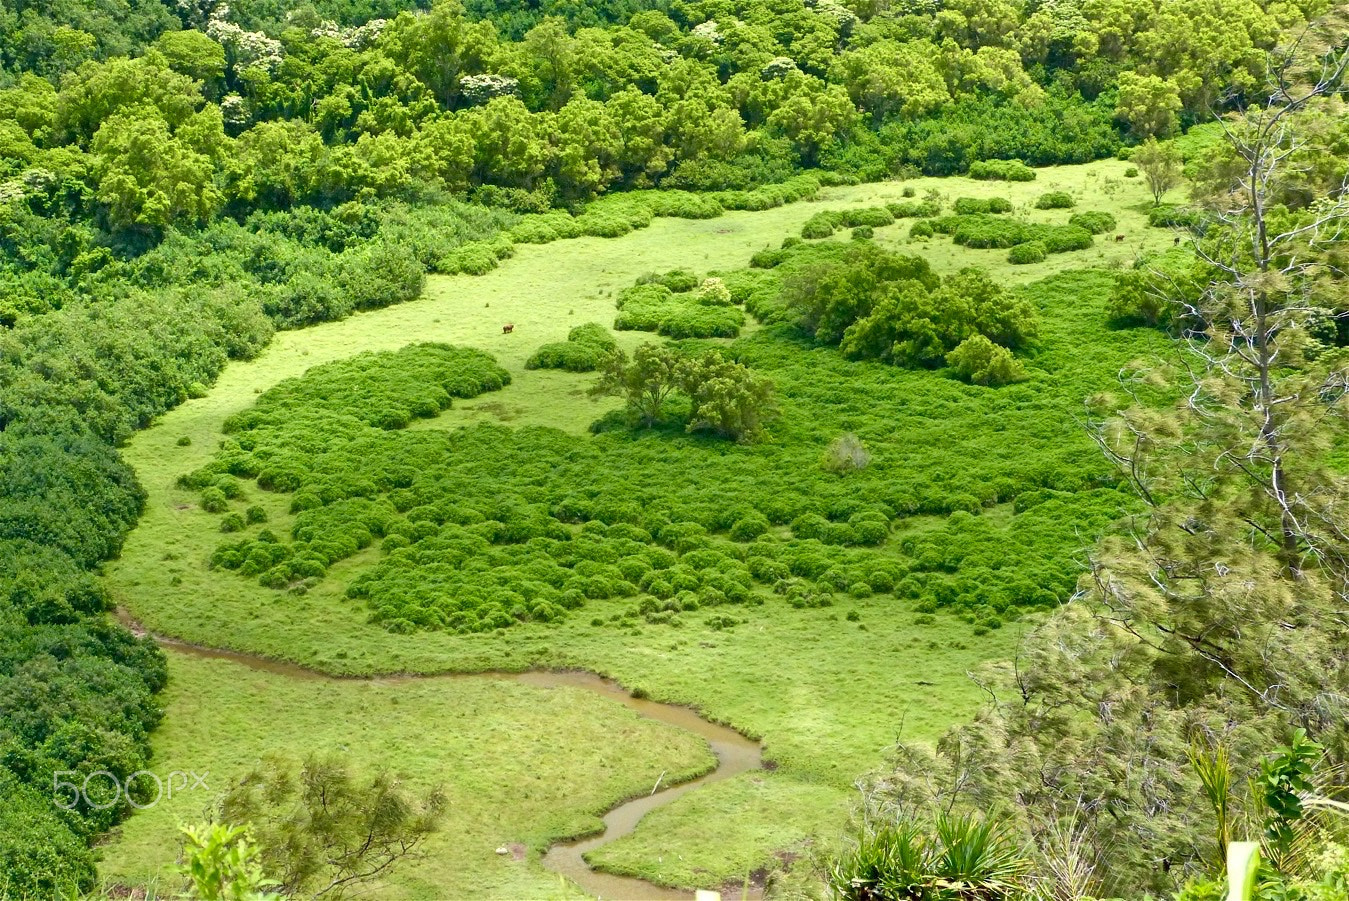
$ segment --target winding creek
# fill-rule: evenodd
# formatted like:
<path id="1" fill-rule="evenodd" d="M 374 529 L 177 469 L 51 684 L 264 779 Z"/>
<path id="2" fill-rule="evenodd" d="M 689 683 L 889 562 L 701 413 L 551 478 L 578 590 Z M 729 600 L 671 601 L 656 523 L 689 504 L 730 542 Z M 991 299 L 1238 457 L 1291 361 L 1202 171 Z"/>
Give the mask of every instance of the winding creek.
<path id="1" fill-rule="evenodd" d="M 151 635 L 161 646 L 202 659 L 228 660 L 259 671 L 303 680 L 328 680 L 365 678 L 386 683 L 430 679 L 491 679 L 515 681 L 536 688 L 568 688 L 589 691 L 627 707 L 643 717 L 683 729 L 704 738 L 714 753 L 718 764 L 711 772 L 677 785 L 658 782 L 651 792 L 617 804 L 603 816 L 604 829 L 597 835 L 553 843 L 542 857 L 543 867 L 565 877 L 602 901 L 663 901 L 690 898 L 693 893 L 592 869 L 585 860 L 586 853 L 633 833 L 644 815 L 706 784 L 726 779 L 762 767 L 762 745 L 723 725 L 709 721 L 690 708 L 635 697 L 616 682 L 590 672 L 533 670 L 520 673 L 497 672 L 357 677 L 331 675 L 293 663 L 240 652 L 210 648 L 149 633 L 125 609 L 118 609 L 117 617 L 137 635 Z M 737 897 L 756 898 L 760 896 L 753 885 L 743 892 L 737 889 Z"/>

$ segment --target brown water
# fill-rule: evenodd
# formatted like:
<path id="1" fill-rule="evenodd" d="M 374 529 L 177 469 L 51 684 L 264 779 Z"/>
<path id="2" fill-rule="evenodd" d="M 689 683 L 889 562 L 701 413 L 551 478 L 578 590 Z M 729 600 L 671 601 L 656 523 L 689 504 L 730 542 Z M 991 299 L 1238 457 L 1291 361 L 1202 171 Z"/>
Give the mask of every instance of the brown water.
<path id="1" fill-rule="evenodd" d="M 706 720 L 691 708 L 636 698 L 616 682 L 588 672 L 529 671 L 521 673 L 490 672 L 477 674 L 403 675 L 368 677 L 382 681 L 425 679 L 506 679 L 542 689 L 569 688 L 590 691 L 627 706 L 639 715 L 695 733 L 706 740 L 717 758 L 717 768 L 696 779 L 672 785 L 659 781 L 652 791 L 615 806 L 603 818 L 603 832 L 577 841 L 553 843 L 543 856 L 543 866 L 568 878 L 602 901 L 661 901 L 692 898 L 694 893 L 656 885 L 644 880 L 610 874 L 592 869 L 586 862 L 584 854 L 632 833 L 644 815 L 703 785 L 762 767 L 762 746 L 732 729 Z M 226 660 L 287 678 L 313 680 L 355 678 L 327 674 L 292 663 L 228 650 L 209 648 L 155 635 L 155 640 L 161 645 L 198 658 Z M 148 634 L 125 610 L 117 610 L 118 618 L 137 635 Z M 751 885 L 745 897 L 758 898 L 762 894 Z M 736 897 L 746 894 L 737 889 Z"/>

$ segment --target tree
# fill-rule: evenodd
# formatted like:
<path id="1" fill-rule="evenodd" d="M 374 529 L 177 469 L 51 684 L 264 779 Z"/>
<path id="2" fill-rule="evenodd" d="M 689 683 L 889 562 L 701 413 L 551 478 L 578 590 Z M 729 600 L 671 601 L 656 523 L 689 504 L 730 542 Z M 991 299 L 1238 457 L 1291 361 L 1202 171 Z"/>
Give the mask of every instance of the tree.
<path id="1" fill-rule="evenodd" d="M 593 396 L 618 395 L 626 399 L 628 409 L 644 426 L 649 427 L 660 421 L 666 402 L 679 385 L 678 373 L 679 357 L 672 349 L 653 344 L 644 344 L 636 350 L 631 358 L 621 350 L 611 354 L 598 382 L 591 390 Z"/>
<path id="2" fill-rule="evenodd" d="M 113 116 L 101 126 L 93 141 L 94 169 L 98 182 L 98 199 L 107 206 L 109 220 L 115 228 L 126 229 L 137 227 L 158 230 L 179 223 L 202 223 L 209 219 L 223 203 L 223 196 L 214 183 L 215 168 L 212 159 L 170 133 L 166 122 L 152 111 L 143 109 L 135 114 Z"/>
<path id="3" fill-rule="evenodd" d="M 852 100 L 878 123 L 895 114 L 912 118 L 927 114 L 951 100 L 946 83 L 937 67 L 937 48 L 927 42 L 913 41 L 904 43 L 880 42 L 841 54 L 835 61 L 832 72 L 833 78 L 845 85 Z"/>
<path id="4" fill-rule="evenodd" d="M 1179 152 L 1172 143 L 1161 144 L 1154 138 L 1149 138 L 1146 142 L 1134 150 L 1130 157 L 1130 161 L 1135 164 L 1142 173 L 1154 198 L 1154 205 L 1159 205 L 1163 196 L 1169 191 L 1180 184 L 1182 179 L 1182 160 Z"/>
<path id="5" fill-rule="evenodd" d="M 769 116 L 768 124 L 791 140 L 806 165 L 814 165 L 822 151 L 851 129 L 858 119 L 857 111 L 845 89 L 838 85 L 823 85 L 814 78 L 790 95 L 784 103 Z"/>
<path id="6" fill-rule="evenodd" d="M 1116 109 L 1117 117 L 1127 123 L 1135 134 L 1142 137 L 1166 136 L 1175 130 L 1177 123 L 1176 114 L 1181 110 L 1182 104 L 1177 90 L 1174 85 L 1155 75 L 1146 75 L 1125 71 L 1119 75 L 1119 94 Z"/>
<path id="7" fill-rule="evenodd" d="M 741 364 L 727 360 L 717 351 L 710 351 L 703 355 L 682 360 L 676 371 L 681 390 L 690 398 L 690 416 L 687 431 L 708 429 L 737 441 L 752 441 L 761 434 L 764 422 L 774 413 L 772 381 L 757 375 Z"/>
<path id="8" fill-rule="evenodd" d="M 226 60 L 224 48 L 196 29 L 164 33 L 156 43 L 156 49 L 162 54 L 173 71 L 199 82 L 207 89 L 210 95 L 216 96 L 225 76 Z"/>
<path id="9" fill-rule="evenodd" d="M 772 383 L 741 364 L 727 360 L 716 350 L 696 356 L 684 356 L 671 348 L 653 344 L 643 344 L 630 358 L 621 350 L 611 354 L 598 382 L 590 391 L 594 396 L 617 395 L 625 397 L 630 415 L 645 427 L 653 426 L 661 420 L 667 401 L 677 393 L 689 398 L 690 414 L 686 428 L 689 432 L 706 429 L 738 441 L 752 441 L 760 435 L 764 424 L 775 412 Z"/>
<path id="10" fill-rule="evenodd" d="M 259 848 L 255 862 L 274 879 L 281 896 L 340 897 L 348 890 L 382 876 L 402 861 L 417 856 L 425 839 L 439 828 L 447 802 L 438 787 L 416 797 L 386 770 L 365 777 L 352 773 L 343 761 L 311 755 L 300 765 L 276 757 L 263 762 L 228 791 L 220 803 L 220 821 L 233 827 L 248 824 Z"/>
<path id="11" fill-rule="evenodd" d="M 588 198 L 602 191 L 619 177 L 618 159 L 622 154 L 623 136 L 606 105 L 583 97 L 576 97 L 567 103 L 557 115 L 557 158 L 559 183 L 568 196 Z"/>

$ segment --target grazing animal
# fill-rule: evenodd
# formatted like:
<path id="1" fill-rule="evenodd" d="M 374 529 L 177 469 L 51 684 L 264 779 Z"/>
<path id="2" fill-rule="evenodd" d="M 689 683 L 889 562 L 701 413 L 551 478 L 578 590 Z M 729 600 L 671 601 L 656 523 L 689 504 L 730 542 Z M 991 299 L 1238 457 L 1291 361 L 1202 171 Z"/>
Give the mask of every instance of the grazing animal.
<path id="1" fill-rule="evenodd" d="M 508 323 L 503 325 L 503 334 L 509 334 L 513 332 L 514 327 L 514 323 Z"/>
<path id="2" fill-rule="evenodd" d="M 1115 237 L 1115 242 L 1120 243 L 1125 240 L 1125 235 L 1121 234 L 1117 234 Z"/>
<path id="3" fill-rule="evenodd" d="M 1174 237 L 1173 243 L 1174 245 L 1178 245 L 1181 243 L 1181 239 L 1179 235 L 1178 235 Z"/>

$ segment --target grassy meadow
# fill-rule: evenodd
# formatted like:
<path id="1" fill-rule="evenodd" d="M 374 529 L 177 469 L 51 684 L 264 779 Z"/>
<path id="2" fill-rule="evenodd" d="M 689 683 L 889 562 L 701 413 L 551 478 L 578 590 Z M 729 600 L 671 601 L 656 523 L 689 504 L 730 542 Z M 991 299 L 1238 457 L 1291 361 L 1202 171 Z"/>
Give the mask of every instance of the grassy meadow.
<path id="1" fill-rule="evenodd" d="M 156 737 L 155 772 L 194 771 L 215 791 L 248 770 L 257 759 L 270 753 L 300 758 L 311 752 L 340 754 L 358 770 L 389 766 L 413 791 L 442 786 L 451 812 L 445 828 L 429 840 L 422 860 L 402 872 L 393 884 L 379 884 L 378 897 L 391 899 L 465 897 L 564 898 L 577 896 L 562 881 L 535 865 L 540 852 L 556 836 L 585 833 L 598 827 L 598 816 L 620 799 L 644 792 L 664 773 L 672 781 L 697 775 L 714 764 L 703 740 L 675 727 L 651 721 L 584 689 L 536 687 L 489 677 L 453 677 L 429 679 L 339 680 L 269 672 L 224 659 L 205 659 L 169 649 L 171 682 L 164 699 L 167 715 Z M 176 885 L 162 867 L 172 861 L 176 826 L 201 820 L 211 797 L 200 789 L 167 799 L 127 821 L 117 834 L 102 873 L 105 880 L 124 883 L 158 883 L 163 891 Z"/>
<path id="2" fill-rule="evenodd" d="M 817 200 L 706 220 L 662 219 L 621 239 L 582 238 L 518 247 L 516 256 L 483 276 L 432 277 L 423 299 L 278 336 L 258 360 L 229 365 L 207 396 L 187 402 L 132 439 L 124 452 L 149 492 L 147 510 L 106 579 L 117 601 L 153 632 L 347 675 L 578 668 L 598 672 L 652 698 L 685 704 L 762 741 L 772 768 L 695 790 L 649 816 L 633 835 L 598 850 L 592 860 L 611 870 L 679 886 L 715 885 L 771 865 L 776 854 L 838 835 L 858 775 L 881 764 L 896 738 L 931 740 L 975 711 L 981 697 L 967 673 L 986 662 L 1007 659 L 1028 619 L 1009 613 L 989 629 L 931 604 L 932 593 L 965 591 L 977 571 L 980 592 L 1002 582 L 1039 583 L 1044 572 L 1071 583 L 1073 563 L 1123 503 L 1099 474 L 1104 468 L 1076 422 L 1086 395 L 1109 389 L 1120 366 L 1165 349 L 1158 333 L 1109 329 L 1104 311 L 1110 268 L 1171 245 L 1170 232 L 1145 226 L 1150 197 L 1122 162 L 1045 169 L 1029 184 L 933 178 L 825 190 Z M 382 559 L 376 545 L 339 560 L 304 594 L 275 591 L 206 563 L 226 536 L 177 479 L 214 459 L 226 418 L 249 409 L 266 390 L 321 364 L 429 340 L 488 351 L 512 377 L 509 386 L 460 401 L 394 437 L 422 443 L 462 426 L 546 427 L 560 432 L 473 430 L 476 457 L 455 473 L 507 491 L 553 492 L 572 485 L 601 494 L 612 473 L 629 484 L 660 483 L 674 505 L 750 504 L 814 467 L 825 442 L 845 430 L 859 433 L 877 456 L 867 491 L 878 495 L 892 482 L 942 498 L 1001 481 L 1006 487 L 975 498 L 975 513 L 897 515 L 882 547 L 837 552 L 840 568 L 875 561 L 915 573 L 915 592 L 846 590 L 828 606 L 796 606 L 758 586 L 754 603 L 678 615 L 678 625 L 633 615 L 631 598 L 590 599 L 558 621 L 466 634 L 440 629 L 397 634 L 367 621 L 369 611 L 345 589 Z M 874 229 L 878 245 L 923 256 L 942 275 L 978 265 L 1004 285 L 1025 287 L 1041 318 L 1040 338 L 1025 360 L 1030 379 L 998 390 L 965 385 L 941 373 L 843 361 L 835 349 L 810 347 L 770 329 L 745 328 L 736 349 L 776 382 L 783 414 L 765 447 L 745 448 L 679 435 L 587 436 L 588 426 L 618 404 L 586 397 L 594 376 L 524 368 L 531 352 L 585 322 L 613 323 L 616 295 L 643 274 L 685 267 L 700 273 L 741 268 L 756 251 L 777 247 L 817 212 L 902 200 L 905 188 L 957 197 L 1004 197 L 1026 221 L 1058 225 L 1086 209 L 1109 212 L 1118 225 L 1089 248 L 1012 266 L 1004 249 L 970 249 L 941 236 L 910 243 L 910 219 Z M 208 766 L 223 781 L 238 776 L 260 753 L 345 746 L 357 761 L 385 762 L 419 780 L 434 772 L 456 798 L 445 833 L 428 859 L 397 874 L 391 897 L 432 898 L 461 887 L 479 897 L 540 897 L 560 889 L 533 861 L 548 839 L 581 831 L 594 814 L 665 771 L 688 774 L 707 764 L 702 743 L 634 719 L 617 704 L 482 679 L 299 680 L 171 653 L 166 723 L 155 736 L 158 769 Z M 201 816 L 200 797 L 133 816 L 105 851 L 104 876 L 137 882 L 171 863 L 175 824 Z M 270 530 L 287 535 L 296 520 L 289 495 L 249 484 L 242 504 L 262 506 Z M 1048 190 L 1073 194 L 1075 209 L 1037 210 L 1033 202 Z M 523 862 L 499 858 L 493 849 L 515 841 L 530 849 Z M 619 344 L 630 349 L 653 336 L 617 331 Z M 546 472 L 518 475 L 532 453 Z M 713 535 L 711 545 L 730 554 L 736 545 Z M 775 523 L 769 537 L 790 539 L 788 527 Z M 1021 497 L 1044 490 L 1038 511 Z M 1022 550 L 1037 569 L 1018 570 Z"/>

